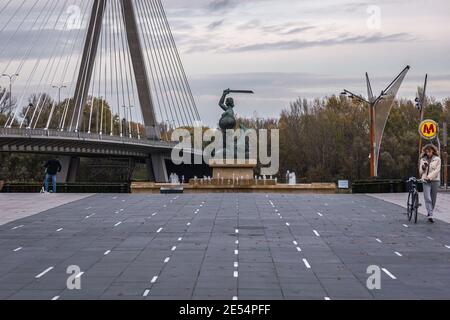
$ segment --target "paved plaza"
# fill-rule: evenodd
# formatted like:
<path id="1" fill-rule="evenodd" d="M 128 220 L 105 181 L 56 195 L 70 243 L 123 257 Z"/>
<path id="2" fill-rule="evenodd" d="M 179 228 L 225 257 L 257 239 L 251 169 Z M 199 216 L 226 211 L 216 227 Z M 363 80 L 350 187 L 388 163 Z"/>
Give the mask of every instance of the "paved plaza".
<path id="1" fill-rule="evenodd" d="M 9 216 L 8 221 L 0 223 L 0 299 L 40 299 L 44 300 L 89 299 L 183 300 L 250 300 L 313 299 L 318 300 L 359 299 L 450 299 L 450 229 L 447 222 L 439 221 L 434 225 L 428 225 L 422 216 L 418 225 L 407 223 L 404 207 L 374 197 L 356 195 L 199 194 L 195 195 L 93 195 L 52 203 L 40 213 L 33 211 L 13 216 L 7 195 L 0 195 L 0 216 Z M 367 283 L 369 266 L 377 266 L 381 271 L 381 290 L 368 290 Z M 69 266 L 79 266 L 80 272 L 72 282 L 80 284 L 81 290 L 68 290 Z M 42 202 L 51 203 L 52 195 L 34 195 L 35 206 Z M 27 200 L 27 195 L 14 195 L 16 203 Z M 448 195 L 442 195 L 441 199 L 448 200 Z"/>

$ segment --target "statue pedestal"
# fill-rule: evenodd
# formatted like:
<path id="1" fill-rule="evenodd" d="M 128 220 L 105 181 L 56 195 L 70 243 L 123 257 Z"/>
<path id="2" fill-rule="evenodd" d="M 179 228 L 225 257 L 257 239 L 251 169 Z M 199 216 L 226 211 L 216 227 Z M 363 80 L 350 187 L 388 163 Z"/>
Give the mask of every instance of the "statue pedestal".
<path id="1" fill-rule="evenodd" d="M 213 180 L 222 180 L 220 179 L 229 180 L 237 179 L 244 180 L 254 180 L 254 170 L 257 166 L 257 160 L 210 160 L 209 165 L 213 170 Z"/>

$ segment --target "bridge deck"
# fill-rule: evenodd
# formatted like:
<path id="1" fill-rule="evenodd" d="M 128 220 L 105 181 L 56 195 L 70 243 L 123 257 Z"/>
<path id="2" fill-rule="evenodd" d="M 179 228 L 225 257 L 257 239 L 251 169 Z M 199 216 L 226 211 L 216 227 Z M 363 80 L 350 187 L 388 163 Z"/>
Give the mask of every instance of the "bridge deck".
<path id="1" fill-rule="evenodd" d="M 10 128 L 0 128 L 0 152 L 18 152 L 41 153 L 76 154 L 94 155 L 148 157 L 149 154 L 156 153 L 170 153 L 175 144 L 160 141 L 105 135 L 70 132 L 50 130 L 34 130 Z"/>

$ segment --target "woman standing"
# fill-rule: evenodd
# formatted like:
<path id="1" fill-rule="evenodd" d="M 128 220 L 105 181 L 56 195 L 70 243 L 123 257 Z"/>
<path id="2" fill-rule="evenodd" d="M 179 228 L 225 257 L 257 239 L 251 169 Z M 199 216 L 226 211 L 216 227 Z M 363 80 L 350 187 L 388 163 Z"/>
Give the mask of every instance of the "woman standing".
<path id="1" fill-rule="evenodd" d="M 419 169 L 421 178 L 423 181 L 424 191 L 424 195 L 426 207 L 428 214 L 428 219 L 430 223 L 434 223 L 433 215 L 436 204 L 438 191 L 440 187 L 441 169 L 441 160 L 439 156 L 439 152 L 436 146 L 429 144 L 424 147 L 420 162 Z"/>

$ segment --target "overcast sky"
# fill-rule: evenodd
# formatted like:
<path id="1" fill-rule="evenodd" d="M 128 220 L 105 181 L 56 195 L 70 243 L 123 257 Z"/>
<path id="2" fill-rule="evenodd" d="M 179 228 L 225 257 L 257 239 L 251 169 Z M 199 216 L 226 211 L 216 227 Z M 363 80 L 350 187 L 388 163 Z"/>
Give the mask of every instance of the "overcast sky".
<path id="1" fill-rule="evenodd" d="M 413 98 L 418 85 L 422 85 L 426 72 L 430 77 L 429 94 L 439 99 L 450 96 L 450 22 L 448 14 L 450 10 L 450 0 L 396 0 L 382 1 L 330 0 L 319 1 L 311 0 L 163 0 L 171 26 L 203 120 L 207 125 L 215 124 L 221 113 L 217 103 L 224 88 L 255 90 L 255 96 L 236 96 L 237 113 L 242 116 L 275 117 L 295 99 L 301 97 L 309 99 L 339 94 L 344 87 L 366 95 L 364 76 L 366 71 L 370 73 L 375 91 L 379 93 L 406 65 L 411 65 L 412 69 L 399 93 L 400 97 Z M 0 35 L 1 40 L 9 37 L 6 31 Z M 6 62 L 7 52 L 0 57 L 2 63 Z M 9 1 L 0 0 L 0 8 Z M 17 0 L 15 6 L 19 6 L 22 0 Z M 5 78 L 0 85 L 5 85 Z"/>
<path id="2" fill-rule="evenodd" d="M 430 76 L 429 94 L 438 98 L 450 96 L 450 21 L 450 0 L 399 0 L 377 1 L 337 0 L 243 0 L 195 0 L 191 1 L 175 0 L 165 0 L 165 6 L 194 89 L 203 117 L 210 120 L 211 109 L 217 113 L 216 104 L 221 91 L 227 87 L 255 90 L 256 95 L 251 97 L 237 97 L 238 113 L 249 117 L 256 111 L 259 116 L 276 116 L 293 100 L 300 96 L 308 98 L 321 97 L 337 94 L 345 87 L 365 94 L 364 75 L 366 71 L 371 75 L 375 92 L 380 92 L 408 63 L 412 68 L 399 94 L 402 97 L 414 97 L 417 86 L 421 85 L 427 72 Z"/>

